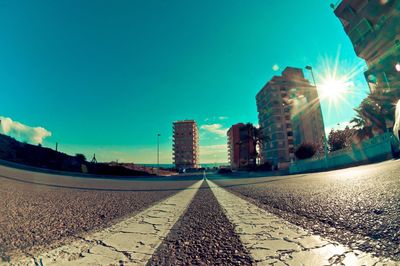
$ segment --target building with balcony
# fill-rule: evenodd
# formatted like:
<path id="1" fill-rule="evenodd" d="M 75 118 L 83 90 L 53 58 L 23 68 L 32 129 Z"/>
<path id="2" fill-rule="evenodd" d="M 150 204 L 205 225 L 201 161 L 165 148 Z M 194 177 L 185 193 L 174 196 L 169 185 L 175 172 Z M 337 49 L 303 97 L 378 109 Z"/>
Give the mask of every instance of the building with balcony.
<path id="1" fill-rule="evenodd" d="M 199 136 L 197 124 L 194 120 L 184 120 L 180 121 L 173 122 L 173 161 L 177 169 L 197 168 L 199 164 Z"/>
<path id="2" fill-rule="evenodd" d="M 382 0 L 378 1 L 362 0 L 344 0 L 339 2 L 335 5 L 330 5 L 334 10 L 335 15 L 340 19 L 346 33 L 349 37 L 358 56 L 366 61 L 368 68 L 364 73 L 371 91 L 378 89 L 391 89 L 395 88 L 399 89 L 400 79 L 400 0 Z"/>
<path id="3" fill-rule="evenodd" d="M 269 141 L 264 144 L 260 152 L 262 163 L 268 161 L 282 169 L 287 168 L 294 157 L 295 148 L 303 143 L 314 143 L 318 145 L 323 145 L 324 130 L 321 110 L 317 90 L 304 77 L 302 69 L 290 67 L 288 67 L 282 72 L 282 76 L 274 76 L 260 91 L 256 97 L 259 124 L 263 135 L 269 138 Z"/>
<path id="4" fill-rule="evenodd" d="M 252 124 L 247 124 L 239 123 L 234 125 L 227 131 L 228 145 L 228 155 L 231 168 L 234 169 L 251 168 L 256 166 L 256 160 L 257 156 L 255 138 L 254 139 L 255 129 Z"/>

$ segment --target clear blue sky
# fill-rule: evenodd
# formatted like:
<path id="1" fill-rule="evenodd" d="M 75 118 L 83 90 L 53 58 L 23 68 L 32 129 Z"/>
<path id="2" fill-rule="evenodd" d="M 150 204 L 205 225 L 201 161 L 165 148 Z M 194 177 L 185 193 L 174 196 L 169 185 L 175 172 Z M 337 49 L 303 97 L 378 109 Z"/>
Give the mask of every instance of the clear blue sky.
<path id="1" fill-rule="evenodd" d="M 99 0 L 25 0 L 0 0 L 0 86 L 1 96 L 0 115 L 31 126 L 40 126 L 52 132 L 52 136 L 45 139 L 43 145 L 52 147 L 58 141 L 61 150 L 72 154 L 82 152 L 89 156 L 95 152 L 99 160 L 114 160 L 153 163 L 156 157 L 156 132 L 161 133 L 161 162 L 171 163 L 172 121 L 183 119 L 195 119 L 201 127 L 201 161 L 206 162 L 227 162 L 223 130 L 238 122 L 257 122 L 255 95 L 272 76 L 279 74 L 285 66 L 303 67 L 310 63 L 318 74 L 326 62 L 333 62 L 340 48 L 339 69 L 343 72 L 363 61 L 356 57 L 350 41 L 327 1 L 314 0 L 296 1 L 281 0 L 228 1 L 120 0 L 107 1 Z M 365 95 L 367 87 L 361 73 L 354 79 L 358 92 L 348 98 L 349 104 L 343 104 L 338 111 L 329 112 L 325 101 L 323 107 L 327 127 L 350 120 L 353 114 L 352 110 Z M 277 71 L 272 70 L 275 64 L 281 68 Z"/>

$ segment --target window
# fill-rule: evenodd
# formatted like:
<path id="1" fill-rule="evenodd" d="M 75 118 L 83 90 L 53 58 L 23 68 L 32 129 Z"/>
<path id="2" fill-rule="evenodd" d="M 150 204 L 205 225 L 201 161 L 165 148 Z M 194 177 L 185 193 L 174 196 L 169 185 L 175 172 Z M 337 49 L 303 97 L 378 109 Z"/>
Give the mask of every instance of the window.
<path id="1" fill-rule="evenodd" d="M 345 16 L 349 18 L 355 15 L 356 13 L 354 9 L 349 5 L 347 5 L 344 9 L 343 14 L 347 15 Z"/>
<path id="2" fill-rule="evenodd" d="M 384 15 L 382 15 L 379 19 L 378 21 L 374 26 L 375 29 L 378 30 L 383 26 L 387 19 L 388 18 Z"/>
<path id="3" fill-rule="evenodd" d="M 369 0 L 361 0 L 357 1 L 353 1 L 351 8 L 349 5 L 348 7 L 352 9 L 352 10 L 354 13 L 358 13 L 368 4 Z"/>
<path id="4" fill-rule="evenodd" d="M 279 160 L 282 160 L 280 161 L 285 160 L 286 154 L 284 151 L 279 151 L 278 155 L 279 153 Z"/>
<path id="5" fill-rule="evenodd" d="M 284 137 L 284 133 L 280 132 L 279 133 L 275 133 L 273 134 L 273 138 L 278 139 L 283 139 Z"/>
<path id="6" fill-rule="evenodd" d="M 366 35 L 372 31 L 372 26 L 370 22 L 365 18 L 364 18 L 349 32 L 349 36 L 353 43 L 356 44 L 363 40 Z"/>

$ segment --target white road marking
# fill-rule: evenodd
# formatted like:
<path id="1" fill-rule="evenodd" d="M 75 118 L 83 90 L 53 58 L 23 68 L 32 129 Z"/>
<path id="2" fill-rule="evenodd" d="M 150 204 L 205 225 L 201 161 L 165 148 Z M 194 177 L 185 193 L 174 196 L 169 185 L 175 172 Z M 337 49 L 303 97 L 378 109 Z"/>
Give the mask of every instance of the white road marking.
<path id="1" fill-rule="evenodd" d="M 348 265 L 400 265 L 400 262 L 394 262 L 386 258 L 376 258 L 371 255 L 357 250 L 353 250 L 337 243 L 312 234 L 303 229 L 284 220 L 231 193 L 215 184 L 211 181 L 207 180 L 208 183 L 219 203 L 224 210 L 229 220 L 233 223 L 236 232 L 239 236 L 244 246 L 249 252 L 258 265 L 337 265 L 341 264 Z"/>
<path id="2" fill-rule="evenodd" d="M 42 264 L 45 266 L 50 265 L 119 265 L 123 263 L 125 265 L 145 265 L 170 231 L 173 226 L 183 214 L 204 180 L 201 180 L 184 190 L 121 222 L 99 232 L 91 234 L 72 243 L 34 257 L 21 259 L 11 264 L 14 265 L 35 265 L 35 260 L 38 266 Z"/>

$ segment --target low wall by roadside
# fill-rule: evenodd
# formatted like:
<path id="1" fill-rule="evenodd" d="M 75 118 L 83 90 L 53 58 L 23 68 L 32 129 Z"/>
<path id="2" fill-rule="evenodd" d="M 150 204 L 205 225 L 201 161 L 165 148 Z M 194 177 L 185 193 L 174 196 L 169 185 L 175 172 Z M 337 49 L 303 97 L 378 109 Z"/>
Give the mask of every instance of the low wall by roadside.
<path id="1" fill-rule="evenodd" d="M 342 168 L 347 166 L 358 165 L 365 163 L 382 161 L 393 158 L 394 154 L 399 153 L 399 140 L 391 133 L 386 133 L 361 142 L 358 144 L 354 144 L 350 147 L 346 149 L 336 151 L 328 154 L 326 164 L 324 158 L 312 159 L 297 161 L 291 164 L 289 171 L 292 174 L 306 172 L 312 172 L 324 170 L 328 170 Z"/>
<path id="2" fill-rule="evenodd" d="M 73 177 L 90 178 L 96 178 L 113 179 L 142 178 L 147 178 L 158 177 L 156 176 L 126 176 L 104 175 L 99 175 L 77 172 L 69 172 L 44 168 L 22 164 L 10 161 L 0 159 L 0 165 L 3 166 L 14 168 L 21 170 L 24 170 L 34 172 L 49 174 L 67 176 Z"/>

